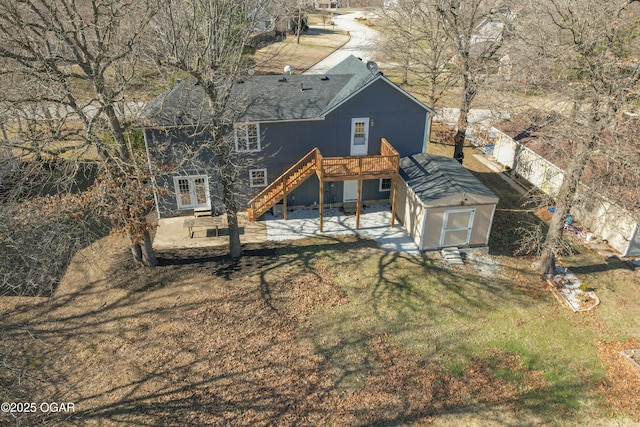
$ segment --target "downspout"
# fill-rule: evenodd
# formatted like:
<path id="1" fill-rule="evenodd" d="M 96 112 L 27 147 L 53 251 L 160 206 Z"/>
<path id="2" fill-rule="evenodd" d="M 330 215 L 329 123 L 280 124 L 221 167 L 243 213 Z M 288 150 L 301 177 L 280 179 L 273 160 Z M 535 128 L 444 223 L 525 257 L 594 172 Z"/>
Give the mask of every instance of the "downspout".
<path id="1" fill-rule="evenodd" d="M 423 147 L 422 152 L 425 153 L 427 152 L 427 147 L 429 140 L 430 142 L 431 130 L 431 126 L 433 118 L 433 115 L 428 111 L 427 110 L 425 124 Z"/>
<path id="2" fill-rule="evenodd" d="M 157 189 L 157 183 L 154 175 L 152 171 L 152 165 L 149 150 L 147 134 L 147 130 L 143 128 L 143 134 L 144 138 L 145 148 L 148 164 L 150 175 L 153 185 L 154 200 L 156 208 L 157 215 L 157 219 L 160 219 L 159 200 Z"/>

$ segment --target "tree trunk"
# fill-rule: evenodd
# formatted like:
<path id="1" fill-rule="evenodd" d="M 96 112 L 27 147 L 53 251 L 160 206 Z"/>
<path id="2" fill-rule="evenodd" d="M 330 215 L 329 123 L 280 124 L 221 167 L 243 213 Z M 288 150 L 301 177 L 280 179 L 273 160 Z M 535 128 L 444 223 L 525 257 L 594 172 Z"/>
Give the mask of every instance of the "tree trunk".
<path id="1" fill-rule="evenodd" d="M 556 259 L 554 251 L 549 248 L 544 248 L 541 255 L 540 264 L 541 278 L 544 280 L 552 277 L 555 275 L 556 267 Z"/>
<path id="2" fill-rule="evenodd" d="M 235 259 L 242 257 L 242 249 L 241 245 L 238 221 L 237 212 L 227 212 L 227 216 L 229 229 L 229 252 L 231 257 Z"/>
<path id="3" fill-rule="evenodd" d="M 565 223 L 570 213 L 578 186 L 582 177 L 586 164 L 598 139 L 597 132 L 590 140 L 579 142 L 575 155 L 566 169 L 558 194 L 555 198 L 556 206 L 543 246 L 540 262 L 540 272 L 543 279 L 551 277 L 555 275 L 556 261 L 555 254 L 560 247 Z"/>
<path id="4" fill-rule="evenodd" d="M 462 163 L 464 156 L 464 143 L 468 126 L 468 117 L 472 101 L 477 93 L 477 89 L 474 81 L 472 80 L 465 74 L 464 77 L 464 82 L 461 107 L 457 125 L 458 129 L 454 139 L 455 145 L 453 157 Z"/>
<path id="5" fill-rule="evenodd" d="M 229 253 L 232 258 L 236 259 L 242 257 L 242 249 L 239 235 L 238 214 L 238 207 L 235 190 L 233 172 L 229 171 L 221 176 L 221 182 L 223 186 L 225 208 L 226 212 L 229 231 Z M 233 167 L 229 162 L 226 166 Z"/>
<path id="6" fill-rule="evenodd" d="M 132 242 L 130 246 L 131 250 L 134 260 L 137 264 L 150 267 L 154 267 L 158 265 L 158 262 L 153 249 L 152 244 L 151 237 L 149 231 L 145 231 L 143 235 L 143 241 L 136 244 L 130 234 L 130 238 Z"/>
<path id="7" fill-rule="evenodd" d="M 404 63 L 403 65 L 402 84 L 404 85 L 408 85 L 408 77 L 410 65 L 410 59 L 408 58 L 406 58 Z"/>
<path id="8" fill-rule="evenodd" d="M 158 263 L 152 244 L 151 236 L 148 230 L 144 232 L 143 237 L 141 248 L 142 260 L 145 266 L 154 267 L 158 265 Z"/>
<path id="9" fill-rule="evenodd" d="M 142 255 L 142 248 L 140 244 L 138 243 L 132 243 L 130 247 L 134 260 L 137 264 L 144 265 L 144 263 Z"/>
<path id="10" fill-rule="evenodd" d="M 300 41 L 302 29 L 302 20 L 301 5 L 299 1 L 298 6 L 299 6 L 298 11 L 297 33 L 296 35 L 297 37 L 297 44 L 300 44 Z"/>
<path id="11" fill-rule="evenodd" d="M 556 209 L 554 213 L 544 242 L 540 260 L 540 271 L 542 279 L 546 279 L 554 276 L 556 269 L 556 252 L 560 245 L 563 234 L 564 225 L 572 203 L 566 196 L 559 195 L 556 205 Z"/>

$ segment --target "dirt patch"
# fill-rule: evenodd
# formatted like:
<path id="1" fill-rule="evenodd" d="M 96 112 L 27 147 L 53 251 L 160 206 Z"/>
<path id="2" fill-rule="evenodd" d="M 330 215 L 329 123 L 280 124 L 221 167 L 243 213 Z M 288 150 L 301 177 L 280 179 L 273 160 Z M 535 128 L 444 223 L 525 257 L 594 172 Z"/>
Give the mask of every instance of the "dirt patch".
<path id="1" fill-rule="evenodd" d="M 640 348 L 640 339 L 635 338 L 622 342 L 617 341 L 607 342 L 598 342 L 598 352 L 601 359 L 607 368 L 606 382 L 601 385 L 600 390 L 606 397 L 607 401 L 615 412 L 619 414 L 625 414 L 633 417 L 636 421 L 640 421 L 640 395 L 637 390 L 640 390 L 640 371 L 621 354 L 623 350 Z"/>

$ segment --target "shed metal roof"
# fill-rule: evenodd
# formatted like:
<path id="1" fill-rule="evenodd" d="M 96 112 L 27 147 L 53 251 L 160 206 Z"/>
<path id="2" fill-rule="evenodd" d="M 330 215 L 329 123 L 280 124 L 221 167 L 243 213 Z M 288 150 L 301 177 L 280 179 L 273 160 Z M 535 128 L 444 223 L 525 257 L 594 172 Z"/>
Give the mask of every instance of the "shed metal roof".
<path id="1" fill-rule="evenodd" d="M 461 204 L 498 203 L 498 197 L 485 186 L 469 171 L 453 158 L 432 155 L 425 153 L 421 153 L 402 158 L 400 162 L 400 175 L 422 203 L 428 207 Z"/>

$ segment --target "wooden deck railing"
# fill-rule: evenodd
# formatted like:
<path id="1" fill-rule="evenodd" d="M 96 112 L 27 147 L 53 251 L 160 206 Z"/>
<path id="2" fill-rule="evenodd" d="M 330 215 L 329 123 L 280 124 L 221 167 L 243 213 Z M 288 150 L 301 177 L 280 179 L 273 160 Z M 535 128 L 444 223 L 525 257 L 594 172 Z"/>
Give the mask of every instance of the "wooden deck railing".
<path id="1" fill-rule="evenodd" d="M 318 148 L 313 149 L 293 166 L 265 188 L 249 202 L 248 215 L 249 220 L 255 220 L 281 200 L 285 200 L 285 220 L 286 218 L 286 196 L 312 175 L 316 173 L 320 181 L 363 180 L 385 178 L 396 178 L 399 168 L 400 155 L 386 139 L 382 138 L 381 142 L 380 155 L 333 157 L 323 157 Z"/>

